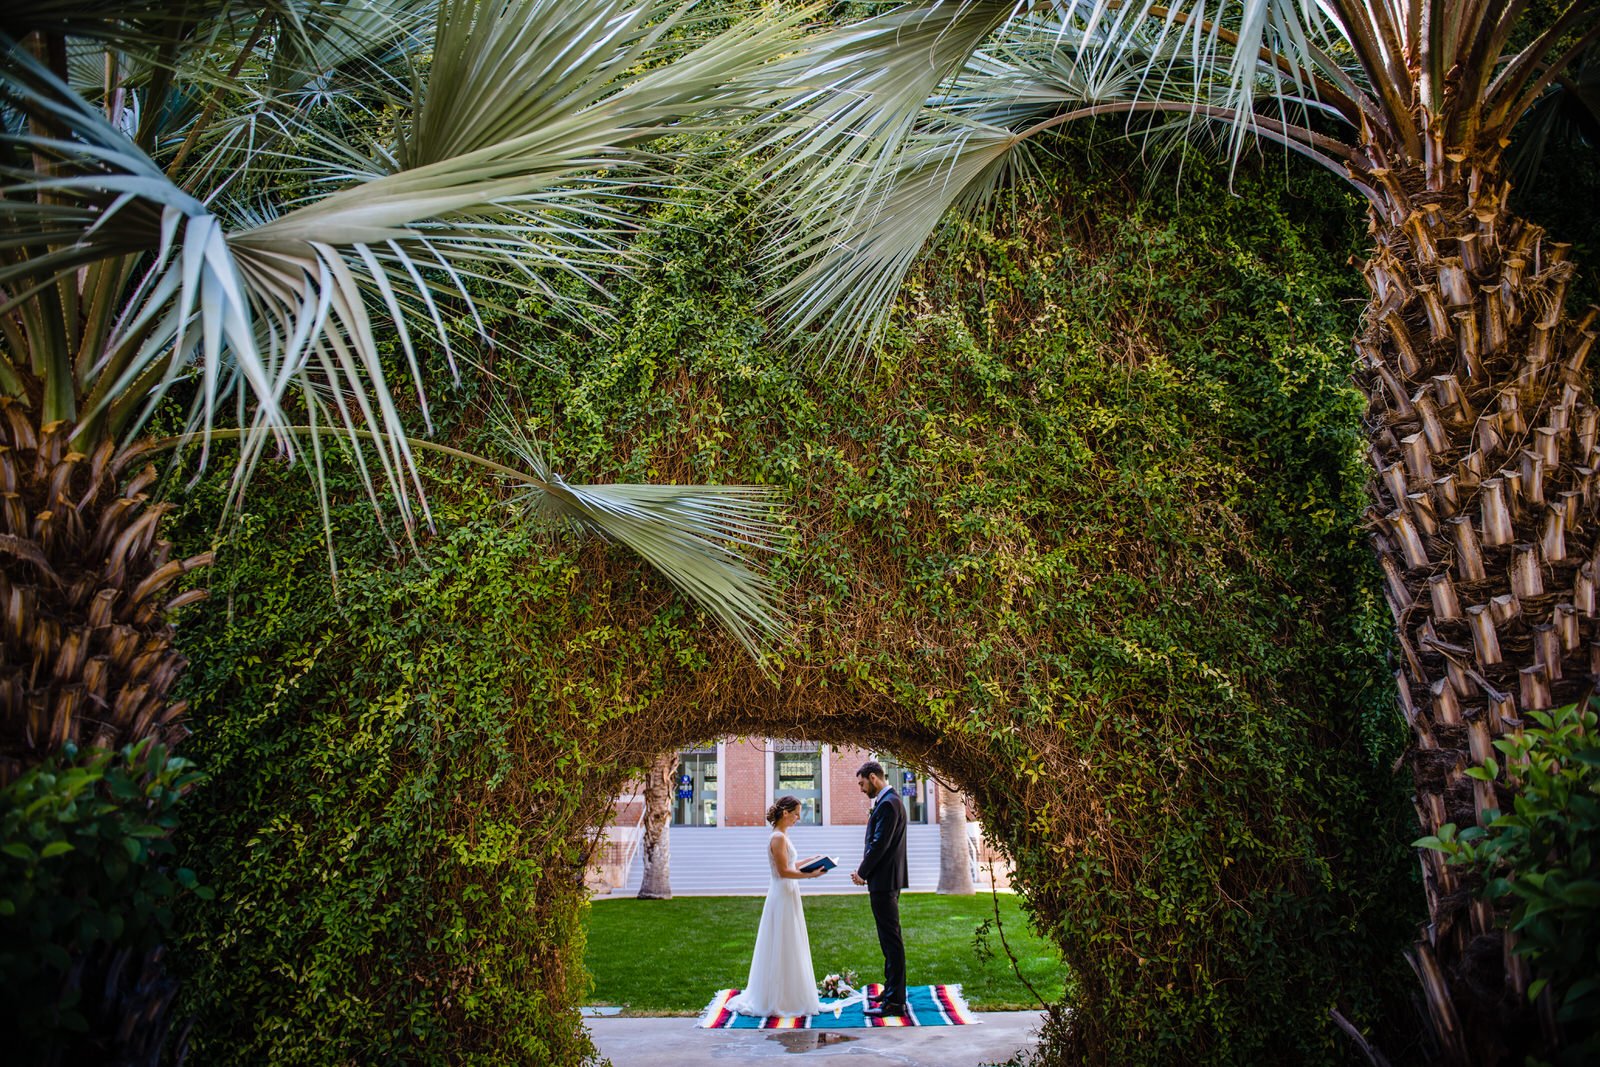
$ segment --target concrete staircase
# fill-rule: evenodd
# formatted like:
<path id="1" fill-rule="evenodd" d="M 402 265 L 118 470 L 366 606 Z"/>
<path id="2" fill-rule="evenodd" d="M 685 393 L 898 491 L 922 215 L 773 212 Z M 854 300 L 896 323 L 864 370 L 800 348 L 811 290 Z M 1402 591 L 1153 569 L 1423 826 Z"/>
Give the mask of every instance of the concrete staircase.
<path id="1" fill-rule="evenodd" d="M 670 829 L 671 885 L 673 896 L 749 895 L 764 896 L 770 883 L 766 849 L 771 830 L 767 826 L 706 828 L 675 826 Z M 829 893 L 864 893 L 866 889 L 854 886 L 849 877 L 864 851 L 864 826 L 799 826 L 788 831 L 800 858 L 820 853 L 833 856 L 841 866 L 819 878 L 800 883 L 805 895 Z M 937 889 L 940 852 L 938 825 L 913 824 L 907 827 L 908 866 L 912 892 L 931 892 Z M 624 885 L 609 895 L 615 898 L 636 897 L 643 874 L 642 852 L 635 858 Z M 980 871 L 979 891 L 989 889 L 986 874 Z"/>

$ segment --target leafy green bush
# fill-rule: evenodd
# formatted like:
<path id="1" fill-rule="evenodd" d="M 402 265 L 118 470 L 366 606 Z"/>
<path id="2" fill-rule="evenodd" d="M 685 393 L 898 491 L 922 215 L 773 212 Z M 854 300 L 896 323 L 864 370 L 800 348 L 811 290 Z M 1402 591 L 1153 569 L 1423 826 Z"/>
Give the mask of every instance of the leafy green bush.
<path id="1" fill-rule="evenodd" d="M 573 1007 L 583 995 L 580 873 L 588 832 L 630 774 L 657 751 L 723 734 L 794 736 L 887 748 L 959 780 L 1015 862 L 1031 920 L 1068 960 L 1071 1011 L 1045 1044 L 1048 1058 L 1107 1063 L 1328 1063 L 1348 1056 L 1332 1007 L 1372 1034 L 1409 1002 L 1401 949 L 1423 907 L 1405 844 L 1416 824 L 1390 766 L 1405 742 L 1382 661 L 1390 632 L 1361 533 L 1360 397 L 1347 381 L 1356 291 L 1350 204 L 1329 182 L 1297 172 L 1292 180 L 1191 165 L 1182 191 L 1137 202 L 1115 154 L 1090 159 L 1065 140 L 1044 183 L 1000 203 L 994 227 L 954 233 L 913 281 L 885 348 L 867 368 L 815 370 L 765 340 L 749 215 L 732 197 L 709 195 L 667 202 L 639 245 L 652 270 L 618 292 L 618 319 L 605 337 L 558 330 L 535 304 L 485 315 L 498 346 L 479 353 L 559 471 L 573 480 L 752 481 L 784 486 L 793 504 L 795 548 L 778 563 L 801 625 L 772 682 L 632 558 L 614 547 L 507 525 L 498 487 L 442 462 L 432 484 L 438 531 L 413 555 L 394 552 L 351 475 L 332 500 L 342 567 L 330 587 L 314 500 L 298 474 L 265 467 L 239 532 L 220 548 L 212 595 L 182 621 L 196 758 L 209 772 L 180 833 L 183 855 L 218 896 L 188 908 L 180 954 L 197 1055 L 212 1063 L 577 1062 L 589 1049 Z M 435 395 L 434 421 L 454 443 L 492 453 L 481 383 Z M 171 533 L 187 547 L 208 545 L 227 484 L 202 480 Z"/>
<path id="2" fill-rule="evenodd" d="M 88 1028 L 88 1013 L 106 1009 L 95 980 L 106 976 L 84 962 L 122 950 L 147 951 L 162 943 L 172 928 L 174 903 L 186 889 L 207 900 L 211 891 L 198 885 L 191 869 L 170 867 L 179 800 L 200 778 L 187 761 L 169 754 L 163 746 L 147 741 L 116 752 L 65 747 L 0 790 L 0 1001 L 10 1021 L 5 1030 L 22 1044 L 6 1051 L 29 1062 L 49 1048 L 60 1048 Z"/>
<path id="3" fill-rule="evenodd" d="M 1562 1064 L 1587 1064 L 1600 1057 L 1600 733 L 1600 719 L 1593 704 L 1530 713 L 1536 724 L 1496 742 L 1504 763 L 1492 759 L 1466 772 L 1480 781 L 1516 783 L 1512 809 L 1498 813 L 1486 826 L 1460 829 L 1447 823 L 1437 836 L 1422 837 L 1416 845 L 1441 851 L 1451 863 L 1474 870 L 1482 876 L 1484 897 L 1509 913 L 1508 926 L 1518 937 L 1516 952 L 1527 960 L 1534 977 L 1527 990 L 1530 1000 L 1548 992 L 1564 1035 Z"/>

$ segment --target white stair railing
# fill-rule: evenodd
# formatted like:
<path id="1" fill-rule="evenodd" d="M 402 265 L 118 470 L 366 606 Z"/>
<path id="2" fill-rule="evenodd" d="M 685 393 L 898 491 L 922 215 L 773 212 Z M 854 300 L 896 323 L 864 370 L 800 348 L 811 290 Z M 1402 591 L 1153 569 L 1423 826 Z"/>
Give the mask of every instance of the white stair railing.
<path id="1" fill-rule="evenodd" d="M 636 818 L 629 824 L 611 823 L 601 831 L 603 838 L 596 851 L 597 855 L 590 868 L 599 874 L 590 883 L 598 893 L 610 893 L 625 885 L 633 862 L 642 841 L 642 827 L 645 815 L 644 806 L 640 804 Z M 632 802 L 636 795 L 626 799 Z"/>

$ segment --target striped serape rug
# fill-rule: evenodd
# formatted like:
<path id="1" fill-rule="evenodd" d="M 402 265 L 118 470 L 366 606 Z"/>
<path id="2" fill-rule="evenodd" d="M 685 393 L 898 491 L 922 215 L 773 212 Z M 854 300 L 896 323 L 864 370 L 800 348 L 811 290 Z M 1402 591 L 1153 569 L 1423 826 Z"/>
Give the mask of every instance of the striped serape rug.
<path id="1" fill-rule="evenodd" d="M 816 1016 L 774 1016 L 763 1018 L 738 1014 L 727 1009 L 727 1002 L 740 991 L 736 989 L 721 989 L 713 998 L 696 1025 L 702 1028 L 754 1029 L 838 1029 L 876 1027 L 940 1026 L 976 1024 L 982 1022 L 965 1002 L 959 985 L 924 985 L 908 987 L 906 1016 L 868 1017 L 864 1015 L 865 1002 L 852 998 L 835 1017 L 832 1000 L 823 1000 L 824 1012 Z M 871 984 L 866 991 L 874 996 L 881 991 L 881 985 Z"/>

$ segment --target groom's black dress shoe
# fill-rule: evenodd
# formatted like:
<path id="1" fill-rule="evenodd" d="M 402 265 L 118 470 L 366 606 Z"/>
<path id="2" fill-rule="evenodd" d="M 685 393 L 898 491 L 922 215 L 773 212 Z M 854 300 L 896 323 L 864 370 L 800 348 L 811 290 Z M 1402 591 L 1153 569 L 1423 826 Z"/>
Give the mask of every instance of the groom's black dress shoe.
<path id="1" fill-rule="evenodd" d="M 905 1016 L 905 1006 L 901 1004 L 881 1004 L 874 1006 L 869 1006 L 864 1011 L 864 1015 L 870 1017 Z"/>

